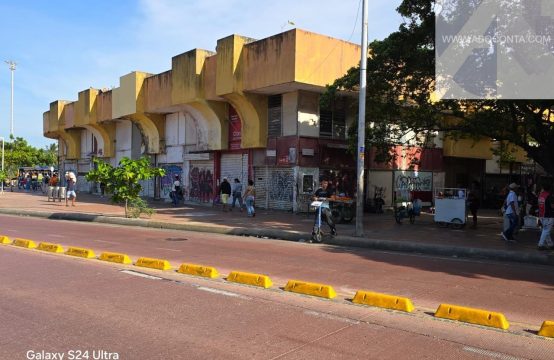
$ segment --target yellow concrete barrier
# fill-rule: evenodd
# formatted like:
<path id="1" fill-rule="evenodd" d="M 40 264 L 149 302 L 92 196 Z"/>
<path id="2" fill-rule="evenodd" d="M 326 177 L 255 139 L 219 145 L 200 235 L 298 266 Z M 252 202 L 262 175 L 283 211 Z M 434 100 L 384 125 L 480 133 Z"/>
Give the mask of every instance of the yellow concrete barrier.
<path id="1" fill-rule="evenodd" d="M 446 304 L 441 304 L 435 313 L 435 317 L 443 318 L 453 320 L 492 327 L 499 328 L 505 330 L 509 329 L 509 323 L 503 314 L 491 311 Z"/>
<path id="2" fill-rule="evenodd" d="M 236 271 L 232 271 L 227 277 L 227 281 L 239 283 L 261 287 L 266 288 L 270 288 L 273 284 L 269 277 L 265 275 L 250 273 Z"/>
<path id="3" fill-rule="evenodd" d="M 39 250 L 56 253 L 63 253 L 64 251 L 61 245 L 57 244 L 49 243 L 45 242 L 41 242 L 38 247 L 38 251 Z"/>
<path id="4" fill-rule="evenodd" d="M 31 240 L 16 238 L 13 243 L 14 246 L 22 247 L 32 249 L 38 248 L 35 242 Z"/>
<path id="5" fill-rule="evenodd" d="M 100 256 L 99 260 L 105 261 L 123 264 L 131 264 L 132 262 L 128 255 L 119 253 L 107 252 L 103 252 Z"/>
<path id="6" fill-rule="evenodd" d="M 321 284 L 306 282 L 295 280 L 289 280 L 285 287 L 285 291 L 287 291 L 309 295 L 321 297 L 329 299 L 336 297 L 336 293 L 332 286 Z"/>
<path id="7" fill-rule="evenodd" d="M 6 236 L 0 236 L 0 244 L 12 244 L 12 242 L 10 238 Z"/>
<path id="8" fill-rule="evenodd" d="M 158 259 L 142 257 L 137 260 L 137 261 L 135 265 L 137 266 L 151 268 L 161 270 L 169 270 L 172 268 L 170 264 L 167 260 L 162 259 Z"/>
<path id="9" fill-rule="evenodd" d="M 410 312 L 414 311 L 414 306 L 410 299 L 391 295 L 373 292 L 365 291 L 357 291 L 353 299 L 353 302 L 359 304 L 367 305 L 384 308 L 402 311 L 406 312 Z"/>
<path id="10" fill-rule="evenodd" d="M 211 278 L 217 278 L 219 274 L 218 274 L 217 270 L 213 267 L 192 264 L 182 263 L 178 271 L 180 273 L 190 275 L 206 277 Z"/>
<path id="11" fill-rule="evenodd" d="M 67 251 L 66 252 L 67 255 L 85 258 L 89 259 L 93 258 L 97 257 L 96 256 L 93 250 L 84 248 L 74 247 L 69 247 Z"/>
<path id="12" fill-rule="evenodd" d="M 538 335 L 548 337 L 553 337 L 554 339 L 554 321 L 544 321 L 538 334 Z"/>

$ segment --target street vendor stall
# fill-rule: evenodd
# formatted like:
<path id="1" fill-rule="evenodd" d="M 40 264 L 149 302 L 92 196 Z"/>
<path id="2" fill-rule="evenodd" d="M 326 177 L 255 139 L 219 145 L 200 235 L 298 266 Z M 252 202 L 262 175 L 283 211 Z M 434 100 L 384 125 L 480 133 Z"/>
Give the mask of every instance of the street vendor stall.
<path id="1" fill-rule="evenodd" d="M 337 196 L 334 195 L 329 198 L 329 202 L 332 215 L 334 223 L 350 223 L 355 216 L 355 206 L 354 201 L 351 197 Z"/>
<path id="2" fill-rule="evenodd" d="M 441 226 L 450 226 L 454 229 L 459 229 L 466 225 L 467 219 L 467 210 L 466 206 L 467 196 L 467 189 L 461 188 L 436 188 L 434 194 L 434 198 L 435 212 L 434 221 Z"/>
<path id="3" fill-rule="evenodd" d="M 420 215 L 424 202 L 431 197 L 433 181 L 433 173 L 431 172 L 403 170 L 399 170 L 394 172 L 393 197 L 394 215 L 396 223 L 401 224 L 403 218 L 408 218 L 412 225 L 415 221 L 415 217 Z"/>

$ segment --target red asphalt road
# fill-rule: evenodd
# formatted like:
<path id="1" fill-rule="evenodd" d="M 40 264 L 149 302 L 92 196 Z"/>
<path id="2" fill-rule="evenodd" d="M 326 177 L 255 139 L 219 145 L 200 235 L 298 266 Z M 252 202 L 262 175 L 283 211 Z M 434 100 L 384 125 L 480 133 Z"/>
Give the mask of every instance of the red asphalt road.
<path id="1" fill-rule="evenodd" d="M 521 323 L 538 329 L 544 320 L 554 320 L 554 276 L 552 267 L 523 264 L 444 258 L 321 245 L 193 232 L 161 230 L 6 216 L 0 216 L 0 235 L 57 243 L 67 246 L 76 246 L 92 248 L 98 253 L 106 251 L 127 253 L 134 260 L 142 256 L 168 259 L 175 268 L 183 262 L 214 266 L 223 276 L 232 270 L 244 271 L 269 275 L 276 285 L 283 287 L 289 279 L 309 281 L 333 285 L 338 293 L 351 298 L 358 289 L 394 294 L 411 298 L 417 306 L 429 310 L 435 310 L 440 303 L 449 303 L 503 312 L 512 323 Z"/>
<path id="2" fill-rule="evenodd" d="M 440 303 L 450 303 L 502 312 L 506 315 L 518 337 L 526 342 L 531 338 L 539 342 L 539 349 L 554 342 L 532 337 L 526 330 L 538 330 L 543 320 L 554 319 L 554 309 L 552 305 L 554 278 L 551 267 L 438 258 L 434 257 L 381 252 L 361 249 L 353 249 L 271 240 L 200 233 L 114 226 L 7 216 L 0 216 L 0 234 L 42 241 L 93 248 L 97 253 L 104 251 L 125 252 L 135 259 L 141 256 L 167 258 L 176 268 L 182 261 L 214 266 L 223 274 L 227 274 L 231 269 L 268 274 L 276 285 L 282 288 L 288 279 L 296 279 L 331 284 L 343 298 L 351 298 L 357 289 L 362 289 L 410 297 L 420 311 L 417 316 L 430 317 L 426 312 L 434 311 Z M 0 269 L 3 278 L 12 271 L 1 261 Z M 530 350 L 527 345 L 522 345 L 523 353 Z M 463 325 L 466 332 L 468 327 L 472 332 L 476 328 Z M 88 285 L 84 290 L 98 291 Z M 32 263 L 36 255 L 24 263 Z M 431 320 L 432 327 L 439 322 Z"/>
<path id="3" fill-rule="evenodd" d="M 70 351 L 104 351 L 118 354 L 119 359 L 451 359 L 551 359 L 554 352 L 554 343 L 531 335 L 521 335 L 442 321 L 420 315 L 409 315 L 339 302 L 325 301 L 277 291 L 267 290 L 153 271 L 149 273 L 161 276 L 170 281 L 141 278 L 120 271 L 126 267 L 97 261 L 80 259 L 6 246 L 1 246 L 0 254 L 0 359 L 28 359 L 28 353 L 59 352 L 69 358 Z"/>

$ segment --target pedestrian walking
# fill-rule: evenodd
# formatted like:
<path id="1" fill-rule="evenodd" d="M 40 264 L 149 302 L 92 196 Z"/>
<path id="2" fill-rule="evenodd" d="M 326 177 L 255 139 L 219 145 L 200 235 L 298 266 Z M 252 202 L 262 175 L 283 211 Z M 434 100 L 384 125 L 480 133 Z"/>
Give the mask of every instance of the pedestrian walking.
<path id="1" fill-rule="evenodd" d="M 234 181 L 234 185 L 232 194 L 233 198 L 232 202 L 231 209 L 235 208 L 235 204 L 238 199 L 239 207 L 240 211 L 242 212 L 243 205 L 242 190 L 242 184 L 241 184 L 239 179 L 235 177 Z"/>
<path id="2" fill-rule="evenodd" d="M 54 187 L 58 186 L 58 177 L 57 173 L 54 173 L 50 179 L 49 182 L 49 186 L 53 186 Z"/>
<path id="3" fill-rule="evenodd" d="M 100 188 L 101 198 L 103 198 L 105 194 L 106 184 L 104 182 L 100 182 L 99 186 Z"/>
<path id="4" fill-rule="evenodd" d="M 518 223 L 518 218 L 519 208 L 518 197 L 515 190 L 519 187 L 516 183 L 511 183 L 509 186 L 509 192 L 503 205 L 504 215 L 507 219 L 509 221 L 509 225 L 508 229 L 503 231 L 501 235 L 504 240 L 510 242 L 515 242 L 513 235 L 517 227 Z"/>
<path id="5" fill-rule="evenodd" d="M 172 198 L 172 202 L 174 206 L 177 206 L 179 201 L 181 197 L 181 183 L 179 179 L 179 175 L 175 173 L 175 178 L 172 185 L 172 190 L 170 196 Z"/>
<path id="6" fill-rule="evenodd" d="M 248 180 L 248 185 L 244 194 L 245 201 L 246 203 L 247 215 L 250 217 L 255 217 L 255 202 L 256 190 L 254 186 L 254 182 L 252 180 Z"/>
<path id="7" fill-rule="evenodd" d="M 544 184 L 543 189 L 538 198 L 539 216 L 542 226 L 542 230 L 538 245 L 538 250 L 550 250 L 554 248 L 554 244 L 552 241 L 550 233 L 552 228 L 554 224 L 554 199 L 551 192 L 551 188 L 550 184 Z"/>
<path id="8" fill-rule="evenodd" d="M 226 177 L 224 177 L 220 187 L 221 197 L 221 202 L 223 206 L 222 209 L 223 211 L 227 211 L 227 207 L 230 195 L 231 195 L 231 186 Z"/>
<path id="9" fill-rule="evenodd" d="M 68 200 L 71 199 L 71 205 L 75 207 L 76 195 L 76 177 L 74 173 L 73 172 L 69 172 L 66 176 L 67 182 L 66 203 L 66 207 L 70 205 L 68 205 Z"/>
<path id="10" fill-rule="evenodd" d="M 472 227 L 475 228 L 477 227 L 477 213 L 480 207 L 480 201 L 479 196 L 478 185 L 474 184 L 473 188 L 468 194 L 468 198 L 467 200 L 469 209 L 472 215 L 473 224 Z"/>

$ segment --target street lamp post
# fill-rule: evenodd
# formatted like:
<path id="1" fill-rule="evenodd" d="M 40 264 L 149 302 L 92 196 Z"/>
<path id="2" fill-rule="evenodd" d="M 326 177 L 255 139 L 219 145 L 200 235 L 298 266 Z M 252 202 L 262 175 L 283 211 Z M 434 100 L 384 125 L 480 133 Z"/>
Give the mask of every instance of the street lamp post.
<path id="1" fill-rule="evenodd" d="M 11 60 L 8 60 L 4 62 L 9 65 L 9 68 L 11 72 L 11 105 L 10 109 L 11 113 L 10 132 L 10 137 L 14 137 L 14 131 L 13 112 L 13 108 L 14 88 L 14 72 L 16 68 L 17 63 Z"/>
<path id="2" fill-rule="evenodd" d="M 359 104 L 358 132 L 357 171 L 357 183 L 356 206 L 356 220 L 355 235 L 359 237 L 363 236 L 364 228 L 363 230 L 364 178 L 365 154 L 365 124 L 366 102 L 366 75 L 367 71 L 368 25 L 368 0 L 363 0 L 362 17 L 362 43 L 360 67 L 360 81 Z"/>
<path id="3" fill-rule="evenodd" d="M 2 141 L 2 146 L 1 163 L 1 170 L 3 174 L 4 172 L 4 142 L 5 142 L 3 137 L 0 137 L 0 141 Z M 1 193 L 5 192 L 4 191 L 4 179 L 2 179 L 1 184 Z"/>

